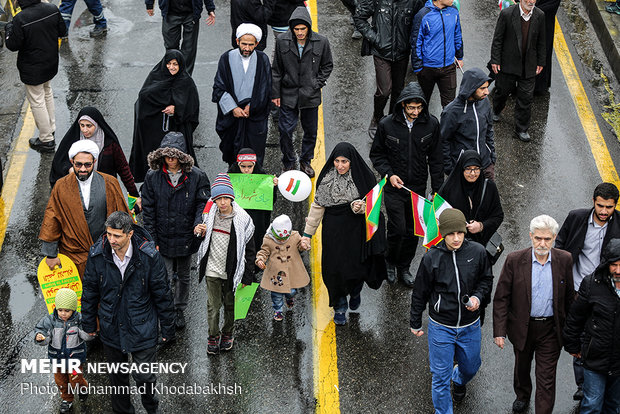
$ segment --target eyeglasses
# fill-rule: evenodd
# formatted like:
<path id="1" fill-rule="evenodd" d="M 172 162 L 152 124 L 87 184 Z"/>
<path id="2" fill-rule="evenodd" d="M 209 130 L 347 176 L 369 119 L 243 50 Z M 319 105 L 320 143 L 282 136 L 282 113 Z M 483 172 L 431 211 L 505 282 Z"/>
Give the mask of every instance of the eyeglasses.
<path id="1" fill-rule="evenodd" d="M 88 162 L 84 163 L 80 162 L 74 162 L 74 166 L 78 169 L 83 168 L 81 167 L 85 167 L 88 169 L 92 167 L 93 166 L 93 162 Z"/>
<path id="2" fill-rule="evenodd" d="M 479 173 L 481 170 L 481 168 L 467 168 L 463 171 L 466 173 L 472 174 Z"/>

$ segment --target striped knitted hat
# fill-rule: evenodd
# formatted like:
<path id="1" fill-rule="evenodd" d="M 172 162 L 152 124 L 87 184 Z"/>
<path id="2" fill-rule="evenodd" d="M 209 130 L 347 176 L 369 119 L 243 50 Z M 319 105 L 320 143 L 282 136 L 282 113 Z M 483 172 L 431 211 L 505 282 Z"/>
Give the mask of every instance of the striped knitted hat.
<path id="1" fill-rule="evenodd" d="M 211 187 L 211 197 L 214 201 L 221 197 L 228 197 L 234 200 L 235 196 L 234 190 L 229 176 L 227 173 L 219 173 L 216 177 Z"/>

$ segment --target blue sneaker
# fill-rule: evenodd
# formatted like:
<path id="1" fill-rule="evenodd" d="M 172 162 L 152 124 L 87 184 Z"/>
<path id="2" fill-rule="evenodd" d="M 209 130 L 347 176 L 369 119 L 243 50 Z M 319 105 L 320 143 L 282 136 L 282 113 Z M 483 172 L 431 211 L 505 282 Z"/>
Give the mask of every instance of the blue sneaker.
<path id="1" fill-rule="evenodd" d="M 334 315 L 334 323 L 339 326 L 341 326 L 345 325 L 347 321 L 345 312 L 336 312 Z"/>

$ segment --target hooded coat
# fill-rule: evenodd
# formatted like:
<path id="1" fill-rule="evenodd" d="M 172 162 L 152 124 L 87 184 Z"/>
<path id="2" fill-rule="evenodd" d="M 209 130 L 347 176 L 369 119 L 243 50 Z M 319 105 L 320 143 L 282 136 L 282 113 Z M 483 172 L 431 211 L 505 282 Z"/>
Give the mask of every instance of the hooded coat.
<path id="1" fill-rule="evenodd" d="M 374 167 L 381 176 L 386 176 L 398 175 L 403 181 L 405 186 L 421 195 L 425 193 L 428 175 L 430 174 L 432 191 L 438 191 L 443 182 L 443 161 L 441 139 L 438 119 L 430 114 L 423 91 L 418 83 L 412 82 L 405 86 L 398 99 L 393 113 L 385 117 L 379 122 L 376 134 L 370 152 L 370 158 Z M 423 102 L 423 108 L 410 131 L 407 125 L 403 108 L 401 104 L 415 98 Z M 385 191 L 402 191 L 387 184 Z"/>
<path id="2" fill-rule="evenodd" d="M 186 70 L 184 57 L 180 51 L 172 49 L 167 51 L 164 57 L 152 70 L 143 84 L 134 107 L 134 128 L 133 143 L 129 163 L 132 172 L 136 182 L 143 182 L 148 169 L 147 156 L 150 152 L 158 148 L 164 136 L 171 130 L 183 133 L 188 154 L 193 157 L 197 166 L 196 158 L 193 148 L 193 133 L 199 123 L 199 98 L 196 86 L 192 78 Z M 165 65 L 174 58 L 179 64 L 179 71 L 173 76 Z M 174 115 L 168 116 L 161 111 L 171 104 L 175 106 Z"/>
<path id="3" fill-rule="evenodd" d="M 88 116 L 96 122 L 98 127 L 104 132 L 104 145 L 97 161 L 97 171 L 116 177 L 119 175 L 130 195 L 137 197 L 139 194 L 137 189 L 126 158 L 119 141 L 116 135 L 112 129 L 107 123 L 101 113 L 95 107 L 84 107 L 78 114 L 74 122 L 61 141 L 55 154 L 50 173 L 50 184 L 52 188 L 57 180 L 66 175 L 72 166 L 68 154 L 71 145 L 81 139 L 81 134 L 79 121 L 82 116 Z"/>
<path id="4" fill-rule="evenodd" d="M 194 234 L 194 227 L 202 222 L 202 212 L 206 203 L 210 197 L 210 185 L 207 175 L 194 165 L 193 158 L 186 153 L 185 141 L 181 133 L 170 133 L 162 141 L 160 148 L 147 155 L 150 169 L 141 188 L 144 227 L 151 235 L 161 254 L 169 258 L 189 256 L 197 251 L 201 240 L 196 238 Z M 177 158 L 181 167 L 182 175 L 175 187 L 172 183 L 165 165 L 165 156 Z"/>
<path id="5" fill-rule="evenodd" d="M 12 22 L 7 24 L 5 32 L 5 43 L 7 48 L 12 51 L 18 51 L 17 64 L 21 81 L 28 85 L 40 85 L 52 79 L 57 74 L 59 61 L 58 48 L 58 38 L 66 36 L 67 28 L 56 5 L 49 3 L 43 3 L 39 0 L 18 0 L 22 11 L 13 17 Z"/>
<path id="6" fill-rule="evenodd" d="M 131 241 L 133 253 L 123 277 L 113 259 L 111 246 L 106 236 L 100 238 L 90 250 L 83 282 L 82 311 L 84 332 L 96 332 L 98 319 L 100 328 L 99 335 L 104 345 L 129 353 L 156 347 L 159 329 L 163 338 L 174 341 L 175 333 L 175 313 L 165 265 L 150 236 L 143 228 L 134 225 Z"/>
<path id="7" fill-rule="evenodd" d="M 354 22 L 357 29 L 370 44 L 372 55 L 388 61 L 398 61 L 409 57 L 411 50 L 410 38 L 414 16 L 424 5 L 424 0 L 358 0 Z"/>
<path id="8" fill-rule="evenodd" d="M 601 262 L 594 273 L 585 277 L 581 283 L 577 297 L 570 309 L 563 329 L 564 347 L 571 354 L 581 353 L 581 358 L 586 369 L 591 370 L 603 375 L 620 376 L 620 298 L 616 292 L 615 287 L 608 268 L 610 264 L 620 260 L 620 239 L 612 239 L 604 250 Z"/>
<path id="9" fill-rule="evenodd" d="M 487 243 L 503 221 L 504 215 L 498 190 L 494 181 L 486 179 L 481 172 L 474 183 L 469 183 L 464 176 L 465 164 L 481 166 L 481 160 L 479 154 L 473 150 L 467 150 L 462 153 L 449 177 L 438 192 L 451 206 L 463 212 L 467 221 L 472 220 L 482 222 L 483 230 L 476 234 L 468 233 L 466 237 L 483 245 Z M 486 190 L 484 190 L 484 199 L 482 195 L 486 180 Z"/>
<path id="10" fill-rule="evenodd" d="M 239 101 L 235 95 L 234 81 L 229 60 L 229 53 L 233 52 L 238 53 L 238 49 L 233 49 L 221 55 L 214 81 L 212 97 L 212 102 L 216 103 L 218 112 L 215 129 L 221 140 L 220 147 L 223 161 L 230 165 L 234 163 L 236 155 L 242 148 L 249 147 L 256 151 L 260 165 L 264 156 L 268 118 L 271 104 L 272 75 L 268 55 L 258 50 L 254 50 L 257 59 L 256 70 L 251 98 Z M 225 114 L 218 103 L 225 93 L 230 94 L 240 109 L 250 104 L 250 114 L 248 118 L 235 118 L 232 110 Z"/>
<path id="11" fill-rule="evenodd" d="M 304 287 L 310 283 L 310 279 L 299 251 L 299 247 L 301 240 L 301 235 L 296 231 L 292 231 L 290 237 L 282 243 L 277 243 L 273 238 L 268 235 L 264 236 L 260 250 L 256 253 L 256 261 L 261 260 L 266 264 L 260 284 L 261 288 L 274 292 L 283 293 L 290 293 L 292 289 L 296 289 Z"/>
<path id="12" fill-rule="evenodd" d="M 367 243 L 366 238 L 365 220 L 363 215 L 353 213 L 349 202 L 332 206 L 325 207 L 322 219 L 322 277 L 329 294 L 329 306 L 333 307 L 338 299 L 349 294 L 361 283 L 365 282 L 371 289 L 378 289 L 387 275 L 384 255 L 386 248 L 385 227 L 383 215 L 381 215 L 378 229 L 371 240 Z M 327 174 L 334 166 L 334 159 L 340 156 L 350 159 L 350 172 L 360 200 L 376 185 L 375 176 L 356 149 L 349 142 L 341 142 L 335 147 L 318 176 L 316 183 L 317 192 Z M 305 233 L 309 228 L 307 224 Z"/>
<path id="13" fill-rule="evenodd" d="M 296 7 L 289 20 L 289 30 L 276 38 L 275 56 L 272 66 L 272 99 L 281 98 L 281 104 L 291 108 L 305 109 L 318 107 L 321 103 L 321 88 L 324 87 L 333 69 L 333 61 L 329 41 L 325 36 L 312 31 L 312 20 L 306 7 Z M 299 56 L 298 44 L 292 28 L 301 22 L 308 27 L 307 39 L 301 56 Z"/>
<path id="14" fill-rule="evenodd" d="M 497 158 L 494 145 L 494 135 L 491 105 L 488 98 L 472 101 L 468 100 L 481 85 L 492 80 L 480 69 L 475 68 L 465 71 L 462 79 L 458 96 L 449 104 L 445 107 L 441 115 L 440 129 L 443 142 L 444 164 L 445 172 L 448 176 L 453 169 L 462 151 L 467 150 L 474 150 L 480 155 L 483 170 L 496 162 Z"/>

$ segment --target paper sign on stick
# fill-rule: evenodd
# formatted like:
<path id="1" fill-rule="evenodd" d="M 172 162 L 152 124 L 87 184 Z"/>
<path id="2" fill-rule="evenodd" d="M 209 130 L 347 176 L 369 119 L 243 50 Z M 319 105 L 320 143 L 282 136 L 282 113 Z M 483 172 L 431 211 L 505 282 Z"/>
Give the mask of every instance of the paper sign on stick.
<path id="1" fill-rule="evenodd" d="M 53 271 L 49 269 L 44 258 L 39 264 L 37 272 L 37 277 L 42 290 L 43 296 L 49 313 L 51 314 L 55 307 L 55 297 L 58 290 L 65 287 L 71 289 L 77 294 L 78 302 L 77 311 L 81 312 L 82 283 L 76 266 L 67 255 L 58 254 L 61 264 L 61 268 L 56 267 Z"/>
<path id="2" fill-rule="evenodd" d="M 229 174 L 235 193 L 235 202 L 244 209 L 265 210 L 273 210 L 273 176 L 262 174 L 250 174 L 232 173 Z"/>
<path id="3" fill-rule="evenodd" d="M 245 287 L 241 285 L 238 286 L 235 293 L 235 305 L 234 310 L 235 316 L 235 320 L 244 319 L 247 315 L 250 305 L 260 283 L 253 283 Z"/>

